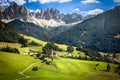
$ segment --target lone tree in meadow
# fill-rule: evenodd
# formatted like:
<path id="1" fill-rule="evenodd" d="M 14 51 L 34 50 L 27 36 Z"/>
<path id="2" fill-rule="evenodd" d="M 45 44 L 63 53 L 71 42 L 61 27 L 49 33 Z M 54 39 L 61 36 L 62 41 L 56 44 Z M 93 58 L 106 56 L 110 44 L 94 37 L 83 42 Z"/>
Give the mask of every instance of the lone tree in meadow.
<path id="1" fill-rule="evenodd" d="M 109 72 L 111 68 L 109 62 L 107 65 L 107 71 Z"/>
<path id="2" fill-rule="evenodd" d="M 72 46 L 68 46 L 67 48 L 67 52 L 70 53 L 71 53 L 75 50 L 74 49 Z"/>

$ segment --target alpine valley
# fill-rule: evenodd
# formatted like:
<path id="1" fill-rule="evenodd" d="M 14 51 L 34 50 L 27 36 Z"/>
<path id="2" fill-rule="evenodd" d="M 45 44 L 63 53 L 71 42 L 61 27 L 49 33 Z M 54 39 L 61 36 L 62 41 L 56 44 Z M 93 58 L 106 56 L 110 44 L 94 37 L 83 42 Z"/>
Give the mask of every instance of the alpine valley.
<path id="1" fill-rule="evenodd" d="M 9 6 L 10 7 L 3 9 L 5 8 L 0 7 L 0 19 L 4 22 L 11 26 L 20 32 L 26 35 L 34 37 L 42 40 L 55 42 L 65 44 L 78 46 L 81 45 L 87 48 L 88 48 L 99 51 L 108 52 L 120 52 L 120 41 L 119 37 L 120 33 L 120 28 L 119 24 L 120 24 L 119 20 L 120 16 L 120 6 L 116 6 L 116 7 L 110 10 L 105 12 L 98 15 L 89 15 L 85 17 L 81 16 L 81 15 L 76 13 L 70 14 L 66 14 L 60 13 L 60 11 L 54 8 L 49 8 L 46 10 L 40 10 L 35 13 L 29 11 L 26 7 L 17 5 L 18 4 L 14 3 Z M 117 36 L 118 38 L 115 37 Z"/>
<path id="2" fill-rule="evenodd" d="M 120 80 L 120 5 L 118 5 L 113 8 L 106 11 L 101 9 L 97 9 L 97 8 L 93 10 L 89 9 L 87 12 L 83 11 L 83 12 L 87 14 L 82 14 L 82 9 L 89 8 L 93 8 L 92 4 L 99 6 L 99 5 L 103 3 L 98 0 L 80 0 L 82 2 L 76 3 L 78 0 L 0 0 L 0 58 L 0 80 Z M 78 12 L 70 11 L 72 7 L 76 7 L 73 9 Z M 66 12 L 67 11 L 69 13 L 62 13 L 62 9 Z M 30 10 L 30 7 L 34 9 L 35 11 Z M 59 9 L 60 5 L 64 6 Z M 41 7 L 37 10 L 39 5 Z M 4 6 L 8 4 L 10 6 Z M 77 9 L 76 6 L 80 6 Z M 86 5 L 91 5 L 90 7 Z M 69 10 L 64 10 L 66 8 Z M 51 6 L 52 4 L 53 8 Z"/>

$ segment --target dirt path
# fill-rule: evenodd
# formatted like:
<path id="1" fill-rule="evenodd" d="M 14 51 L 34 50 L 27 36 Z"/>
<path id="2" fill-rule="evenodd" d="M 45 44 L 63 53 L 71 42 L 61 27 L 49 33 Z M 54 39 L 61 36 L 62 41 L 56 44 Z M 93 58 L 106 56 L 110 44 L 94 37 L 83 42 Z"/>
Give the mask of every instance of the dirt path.
<path id="1" fill-rule="evenodd" d="M 34 77 L 36 76 L 32 76 L 26 75 L 23 73 L 26 71 L 35 64 L 39 62 L 34 62 L 36 63 L 33 63 L 23 70 L 24 71 L 20 71 L 17 73 L 23 76 L 22 78 L 18 78 L 14 80 L 21 80 L 27 78 Z"/>

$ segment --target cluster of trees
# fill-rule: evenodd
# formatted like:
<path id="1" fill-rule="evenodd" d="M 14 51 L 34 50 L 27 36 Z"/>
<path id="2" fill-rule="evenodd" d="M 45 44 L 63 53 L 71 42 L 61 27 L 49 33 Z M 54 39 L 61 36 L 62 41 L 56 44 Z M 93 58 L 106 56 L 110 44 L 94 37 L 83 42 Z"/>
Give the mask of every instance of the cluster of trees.
<path id="1" fill-rule="evenodd" d="M 8 46 L 5 47 L 1 48 L 0 47 L 0 51 L 10 52 L 19 54 L 19 52 L 17 48 L 12 48 Z"/>
<path id="2" fill-rule="evenodd" d="M 28 40 L 23 37 L 25 36 L 20 36 L 18 39 L 18 43 L 22 44 L 22 47 L 27 47 L 28 45 Z"/>
<path id="3" fill-rule="evenodd" d="M 78 51 L 84 52 L 86 56 L 83 58 L 82 59 L 80 55 L 78 58 L 81 59 L 89 60 L 96 61 L 101 61 L 101 56 L 102 58 L 101 54 L 96 51 L 86 48 L 81 47 L 83 46 L 79 46 L 75 49 Z M 87 58 L 88 55 L 90 58 Z"/>
<path id="4" fill-rule="evenodd" d="M 54 44 L 56 43 L 51 42 L 47 43 L 43 48 L 42 47 L 43 53 L 47 54 L 51 53 L 52 50 L 57 51 L 62 51 L 62 49 L 61 49 L 56 45 Z"/>

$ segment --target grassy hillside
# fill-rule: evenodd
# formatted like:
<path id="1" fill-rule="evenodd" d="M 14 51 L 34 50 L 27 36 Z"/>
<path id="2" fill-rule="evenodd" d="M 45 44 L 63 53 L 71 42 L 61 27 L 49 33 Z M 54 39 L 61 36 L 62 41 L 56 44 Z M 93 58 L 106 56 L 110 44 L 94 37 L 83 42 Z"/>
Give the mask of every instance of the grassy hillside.
<path id="1" fill-rule="evenodd" d="M 0 52 L 0 80 L 14 80 L 16 78 L 23 77 L 17 73 L 22 70 L 32 63 L 36 62 L 38 60 L 36 60 L 31 57 L 21 55 L 15 54 L 10 54 L 6 52 Z"/>
<path id="2" fill-rule="evenodd" d="M 73 59 L 63 58 L 54 59 L 53 63 L 49 64 L 51 65 L 44 64 L 46 63 L 41 63 L 41 60 L 35 59 L 29 56 L 20 55 L 16 54 L 9 54 L 5 52 L 0 52 L 0 80 L 13 80 L 17 79 L 17 80 L 21 78 L 21 80 L 49 80 L 47 79 L 54 80 L 72 80 L 118 80 L 120 77 L 118 74 L 114 73 L 114 71 L 117 66 L 116 64 L 110 64 L 111 68 L 110 72 L 106 72 L 105 70 L 106 70 L 107 63 L 103 62 L 90 61 L 78 60 Z M 32 71 L 33 66 L 37 66 L 39 67 L 38 71 Z M 23 74 L 28 76 L 29 77 L 25 77 L 19 74 L 20 71 L 24 71 L 24 73 Z M 95 71 L 94 69 L 95 65 L 99 63 L 100 64 L 96 69 Z M 31 66 L 30 65 L 34 63 L 36 62 L 38 62 L 37 63 Z M 48 60 L 50 61 L 49 58 Z"/>
<path id="3" fill-rule="evenodd" d="M 0 42 L 0 47 L 4 47 L 8 46 L 14 48 L 20 48 L 21 46 L 21 44 L 17 43 L 12 43 L 4 42 Z"/>
<path id="4" fill-rule="evenodd" d="M 32 77 L 28 79 L 22 79 L 25 80 L 39 80 L 37 79 L 46 80 L 48 79 L 53 80 L 62 80 L 60 79 L 66 80 L 64 79 L 71 80 L 116 80 L 120 78 L 120 76 L 118 76 L 118 75 L 114 73 L 114 70 L 117 65 L 113 64 L 111 64 L 111 71 L 109 72 L 104 71 L 106 70 L 107 63 L 101 62 L 87 61 L 81 60 L 77 60 L 69 59 L 62 58 L 58 59 L 55 59 L 53 63 L 51 65 L 47 65 L 43 63 L 39 63 L 35 65 L 39 66 L 39 70 L 38 71 L 34 71 L 30 70 L 33 68 L 31 67 L 25 74 L 33 76 L 37 76 L 36 77 Z M 98 69 L 94 70 L 95 65 L 99 63 L 100 65 L 96 68 Z"/>
<path id="5" fill-rule="evenodd" d="M 20 48 L 19 47 L 19 52 L 22 54 L 26 54 L 25 50 L 26 51 L 28 49 L 30 49 L 36 51 L 41 51 L 42 53 L 42 47 L 46 45 L 44 44 L 48 44 L 46 43 L 48 42 L 40 40 L 32 37 L 21 34 L 23 36 L 24 36 L 25 39 L 28 39 L 28 43 L 29 42 L 33 41 L 41 45 L 37 46 L 31 46 Z M 67 45 L 63 44 L 57 44 L 55 43 L 58 47 L 64 50 L 68 49 L 67 48 Z M 75 49 L 75 51 L 76 51 L 76 50 Z"/>

